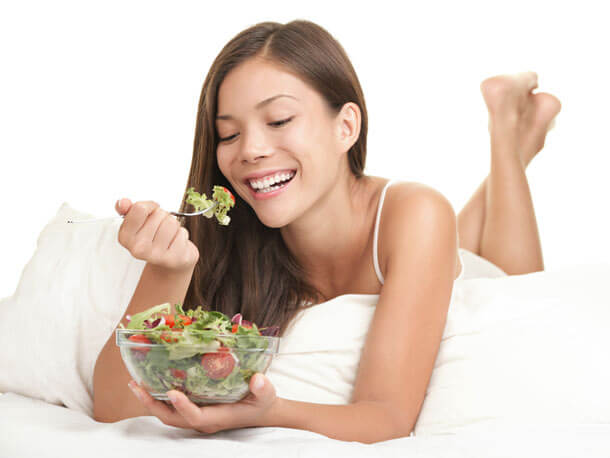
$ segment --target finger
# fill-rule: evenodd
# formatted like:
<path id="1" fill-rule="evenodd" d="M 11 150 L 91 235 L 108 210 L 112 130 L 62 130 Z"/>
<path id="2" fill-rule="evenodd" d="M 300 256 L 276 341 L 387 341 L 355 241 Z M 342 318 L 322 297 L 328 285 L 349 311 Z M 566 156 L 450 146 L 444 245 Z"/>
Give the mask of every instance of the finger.
<path id="1" fill-rule="evenodd" d="M 172 390 L 167 393 L 177 413 L 181 415 L 184 420 L 188 423 L 190 427 L 200 430 L 203 432 L 208 432 L 206 426 L 211 426 L 205 424 L 203 412 L 202 408 L 198 406 L 188 399 L 188 397 L 182 392 L 176 390 Z M 211 406 L 203 408 L 207 411 Z"/>
<path id="2" fill-rule="evenodd" d="M 123 215 L 128 212 L 132 204 L 131 200 L 126 198 L 122 198 L 124 199 L 119 199 L 115 204 L 115 210 L 121 215 Z"/>
<path id="3" fill-rule="evenodd" d="M 156 202 L 148 201 L 139 201 L 132 205 L 129 210 L 125 215 L 125 219 L 122 225 L 126 233 L 134 235 L 140 230 L 145 223 L 149 215 L 159 206 Z M 121 202 L 121 208 L 123 208 L 124 202 Z"/>
<path id="4" fill-rule="evenodd" d="M 183 244 L 188 240 L 188 230 L 183 227 L 179 227 L 181 228 L 177 231 L 168 248 L 168 250 L 178 250 L 182 249 Z"/>
<path id="5" fill-rule="evenodd" d="M 256 373 L 251 377 L 249 385 L 250 392 L 255 395 L 257 399 L 265 401 L 272 398 L 276 395 L 274 386 L 264 374 L 260 373 Z"/>
<path id="6" fill-rule="evenodd" d="M 153 244 L 156 246 L 161 248 L 164 252 L 168 250 L 169 246 L 179 230 L 180 224 L 175 216 L 167 213 L 166 217 L 162 220 L 156 233 L 153 239 Z"/>
<path id="7" fill-rule="evenodd" d="M 237 413 L 242 407 L 237 404 L 225 404 L 207 405 L 203 407 L 197 405 L 190 401 L 184 393 L 176 390 L 172 390 L 167 393 L 170 398 L 174 397 L 173 405 L 176 410 L 188 424 L 192 428 L 202 433 L 211 434 L 227 429 L 238 428 L 248 426 L 239 420 L 243 417 Z"/>
<path id="8" fill-rule="evenodd" d="M 187 421 L 176 411 L 163 402 L 155 399 L 150 396 L 147 391 L 143 389 L 133 380 L 128 384 L 136 396 L 145 407 L 152 415 L 156 416 L 165 424 L 178 427 L 187 428 L 191 428 Z"/>
<path id="9" fill-rule="evenodd" d="M 153 212 L 148 215 L 147 219 L 135 235 L 137 242 L 133 243 L 143 244 L 138 248 L 142 252 L 149 250 L 152 244 L 153 240 L 161 222 L 161 221 L 169 214 L 158 206 Z"/>

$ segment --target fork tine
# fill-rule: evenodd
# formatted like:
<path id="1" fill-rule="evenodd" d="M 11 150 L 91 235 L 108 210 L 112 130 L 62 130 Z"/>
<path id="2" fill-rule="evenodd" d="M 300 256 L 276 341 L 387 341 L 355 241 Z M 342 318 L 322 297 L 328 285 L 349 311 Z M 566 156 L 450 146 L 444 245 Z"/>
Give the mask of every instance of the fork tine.
<path id="1" fill-rule="evenodd" d="M 218 202 L 214 202 L 211 206 L 203 210 L 196 212 L 188 213 L 176 212 L 170 211 L 169 213 L 175 216 L 195 216 L 202 215 L 209 212 L 215 208 L 218 204 Z"/>

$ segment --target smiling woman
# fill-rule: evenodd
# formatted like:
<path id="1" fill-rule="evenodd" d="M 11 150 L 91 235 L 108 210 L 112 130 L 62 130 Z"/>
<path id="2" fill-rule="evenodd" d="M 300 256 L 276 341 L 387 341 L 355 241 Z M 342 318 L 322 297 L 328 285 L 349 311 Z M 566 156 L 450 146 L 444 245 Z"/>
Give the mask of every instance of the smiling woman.
<path id="1" fill-rule="evenodd" d="M 191 169 L 186 188 L 207 189 L 218 184 L 234 190 L 235 202 L 230 226 L 219 226 L 194 217 L 183 222 L 181 267 L 170 272 L 148 262 L 127 311 L 155 303 L 182 301 L 185 311 L 202 306 L 232 316 L 239 313 L 263 327 L 278 326 L 282 337 L 302 357 L 300 366 L 287 367 L 278 362 L 270 368 L 271 380 L 259 373 L 251 377 L 248 396 L 237 403 L 199 408 L 174 389 L 166 394 L 173 402 L 167 406 L 130 384 L 147 410 L 168 424 L 210 433 L 226 429 L 255 426 L 279 426 L 310 430 L 341 440 L 375 442 L 409 435 L 414 429 L 424 401 L 444 331 L 447 313 L 468 267 L 461 262 L 457 218 L 447 198 L 428 186 L 365 175 L 367 112 L 359 81 L 343 48 L 326 30 L 306 20 L 283 24 L 264 22 L 242 31 L 225 46 L 215 60 L 204 83 L 199 104 Z M 492 139 L 492 171 L 486 192 L 478 192 L 460 222 L 460 231 L 477 260 L 479 253 L 516 273 L 532 272 L 542 264 L 535 218 L 520 153 L 533 154 L 540 150 L 549 123 L 560 108 L 552 95 L 530 95 L 536 76 L 528 73 L 514 78 L 499 77 L 487 80 L 481 88 L 489 110 Z M 141 414 L 140 405 L 105 394 L 115 381 L 120 360 L 108 343 L 97 363 L 97 418 L 114 419 Z M 304 327 L 303 313 L 318 317 L 315 326 Z M 335 352 L 350 356 L 325 359 L 318 354 Z M 344 329 L 345 317 L 354 315 L 354 325 Z M 310 387 L 334 384 L 321 394 Z M 506 276 L 502 269 L 494 266 L 494 275 Z M 145 231 L 157 238 L 153 224 Z"/>

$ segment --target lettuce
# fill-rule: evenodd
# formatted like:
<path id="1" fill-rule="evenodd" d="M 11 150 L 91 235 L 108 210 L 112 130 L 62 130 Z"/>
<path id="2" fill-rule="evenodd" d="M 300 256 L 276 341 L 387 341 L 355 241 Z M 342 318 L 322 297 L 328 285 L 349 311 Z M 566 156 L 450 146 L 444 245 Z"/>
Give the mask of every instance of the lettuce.
<path id="1" fill-rule="evenodd" d="M 233 196 L 224 186 L 214 186 L 211 200 L 207 198 L 205 193 L 201 194 L 195 191 L 193 186 L 187 189 L 187 193 L 186 203 L 194 206 L 196 212 L 208 209 L 216 203 L 217 204 L 213 212 L 209 212 L 202 214 L 208 218 L 210 218 L 215 215 L 220 225 L 228 225 L 230 221 L 230 218 L 227 214 L 230 209 L 236 204 Z"/>
<path id="2" fill-rule="evenodd" d="M 171 309 L 171 303 L 165 303 L 153 307 L 145 311 L 136 314 L 132 316 L 128 324 L 127 329 L 136 329 L 141 330 L 146 329 L 144 322 L 151 318 L 153 315 L 160 314 L 169 314 Z"/>

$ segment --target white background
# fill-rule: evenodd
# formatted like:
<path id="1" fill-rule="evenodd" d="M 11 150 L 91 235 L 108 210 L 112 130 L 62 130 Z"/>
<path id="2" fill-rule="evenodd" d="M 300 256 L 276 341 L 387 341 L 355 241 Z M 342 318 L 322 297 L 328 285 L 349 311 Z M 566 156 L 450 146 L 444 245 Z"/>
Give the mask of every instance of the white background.
<path id="1" fill-rule="evenodd" d="M 0 156 L 0 195 L 2 199 L 0 230 L 0 298 L 13 293 L 23 268 L 34 252 L 38 235 L 64 201 L 76 209 L 100 216 L 112 216 L 117 198 L 158 201 L 165 209 L 177 209 L 185 187 L 192 151 L 196 108 L 205 75 L 222 46 L 241 30 L 260 21 L 312 20 L 328 30 L 345 48 L 363 85 L 369 116 L 367 174 L 427 183 L 447 196 L 458 213 L 488 172 L 490 158 L 487 113 L 479 88 L 481 80 L 496 74 L 533 70 L 539 74 L 539 90 L 556 94 L 564 106 L 543 150 L 526 169 L 537 215 L 547 271 L 574 264 L 607 263 L 610 255 L 608 203 L 608 121 L 610 72 L 608 65 L 609 28 L 602 3 L 569 2 L 502 1 L 468 2 L 410 2 L 399 11 L 397 2 L 286 2 L 120 1 L 36 2 L 20 0 L 0 3 Z"/>

